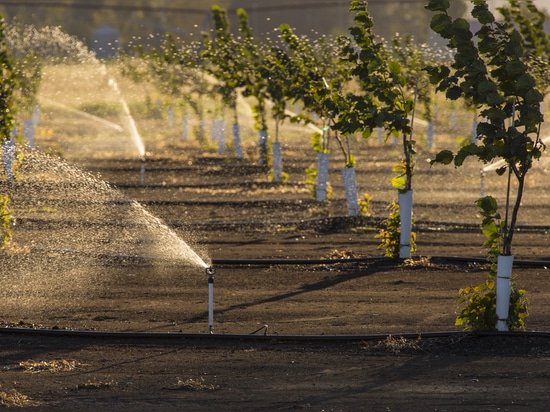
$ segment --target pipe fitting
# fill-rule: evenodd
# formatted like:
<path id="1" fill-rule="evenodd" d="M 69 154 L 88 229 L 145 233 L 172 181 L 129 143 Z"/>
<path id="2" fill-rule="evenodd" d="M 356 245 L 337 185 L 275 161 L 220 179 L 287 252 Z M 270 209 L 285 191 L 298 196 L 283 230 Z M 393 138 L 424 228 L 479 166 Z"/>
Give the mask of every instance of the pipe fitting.
<path id="1" fill-rule="evenodd" d="M 214 276 L 216 273 L 216 268 L 212 266 L 210 266 L 205 268 L 205 273 L 209 276 Z"/>

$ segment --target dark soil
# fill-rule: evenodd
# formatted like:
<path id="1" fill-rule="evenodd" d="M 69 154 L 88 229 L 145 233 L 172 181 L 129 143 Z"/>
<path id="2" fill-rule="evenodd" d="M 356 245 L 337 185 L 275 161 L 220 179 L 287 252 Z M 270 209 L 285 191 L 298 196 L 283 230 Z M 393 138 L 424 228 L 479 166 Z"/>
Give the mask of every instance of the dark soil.
<path id="1" fill-rule="evenodd" d="M 429 169 L 420 159 L 415 182 L 417 251 L 408 261 L 385 259 L 374 237 L 387 213 L 385 206 L 396 197 L 389 186 L 394 149 L 378 149 L 375 156 L 357 152 L 371 167 L 357 168 L 358 191 L 373 196 L 370 216 L 349 218 L 344 200 L 337 158 L 331 171 L 333 200 L 318 203 L 310 199 L 303 170 L 314 162 L 304 148 L 286 147 L 285 169 L 291 177 L 287 184 L 270 183 L 267 171 L 250 160 L 236 161 L 227 156 L 195 154 L 188 150 L 185 155 L 147 159 L 145 185 L 139 185 L 139 162 L 131 159 L 81 159 L 72 161 L 116 186 L 124 195 L 142 204 L 216 265 L 214 335 L 208 335 L 207 278 L 202 268 L 184 263 L 104 249 L 125 225 L 99 223 L 84 213 L 75 199 L 61 210 L 66 195 L 51 195 L 39 210 L 26 204 L 37 202 L 5 182 L 1 190 L 10 192 L 17 221 L 14 237 L 18 249 L 2 255 L 4 278 L 11 262 L 23 273 L 21 252 L 63 273 L 94 273 L 87 284 L 77 275 L 65 278 L 54 288 L 48 283 L 33 290 L 32 285 L 5 293 L 0 338 L 0 392 L 4 405 L 15 405 L 14 395 L 21 394 L 20 404 L 40 410 L 174 410 L 459 411 L 546 411 L 550 402 L 550 337 L 544 334 L 550 326 L 550 284 L 546 262 L 550 263 L 547 206 L 543 173 L 534 173 L 527 190 L 515 244 L 517 286 L 526 289 L 531 303 L 526 332 L 517 334 L 466 335 L 454 326 L 458 289 L 483 283 L 487 275 L 486 256 L 474 202 L 479 195 L 479 167 Z M 497 196 L 504 183 L 496 178 L 485 182 L 486 190 Z M 39 241 L 51 235 L 68 243 L 58 246 Z M 69 245 L 77 230 L 86 234 L 83 244 Z M 110 214 L 123 213 L 121 202 L 109 205 Z M 130 333 L 71 335 L 71 331 Z M 32 299 L 13 298 L 18 292 L 20 297 L 32 289 Z M 61 363 L 67 367 L 61 371 L 51 367 Z"/>

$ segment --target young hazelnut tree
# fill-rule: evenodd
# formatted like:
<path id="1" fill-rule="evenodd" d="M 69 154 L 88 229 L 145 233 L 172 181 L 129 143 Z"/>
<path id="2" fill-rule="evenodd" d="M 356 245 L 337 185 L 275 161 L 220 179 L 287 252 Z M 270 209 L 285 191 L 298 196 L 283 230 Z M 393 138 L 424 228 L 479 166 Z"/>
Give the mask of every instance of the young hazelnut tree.
<path id="1" fill-rule="evenodd" d="M 15 124 L 15 118 L 14 114 L 15 110 L 14 97 L 17 81 L 9 49 L 6 41 L 4 29 L 4 21 L 2 15 L 0 15 L 0 68 L 1 72 L 0 83 L 0 143 L 10 140 L 12 131 Z M 8 207 L 9 203 L 9 197 L 0 193 L 0 246 L 7 245 L 11 238 L 11 214 Z"/>
<path id="2" fill-rule="evenodd" d="M 375 128 L 384 128 L 389 136 L 402 137 L 403 158 L 398 168 L 402 176 L 391 183 L 398 189 L 400 220 L 399 258 L 409 258 L 411 254 L 412 218 L 412 182 L 414 163 L 413 159 L 415 142 L 412 138 L 413 131 L 410 117 L 414 109 L 414 101 L 410 96 L 404 70 L 399 61 L 387 58 L 383 43 L 378 41 L 373 31 L 374 23 L 368 11 L 366 1 L 352 1 L 350 11 L 355 12 L 354 25 L 350 29 L 351 37 L 339 37 L 342 62 L 351 65 L 350 73 L 359 87 L 359 92 L 353 91 L 341 96 L 334 94 L 332 105 L 338 116 L 334 128 L 344 135 L 360 132 L 364 138 L 368 138 Z"/>
<path id="3" fill-rule="evenodd" d="M 527 53 L 521 33 L 509 23 L 496 21 L 485 0 L 472 0 L 472 15 L 482 26 L 474 35 L 471 31 L 469 23 L 463 18 L 452 18 L 448 12 L 450 0 L 430 0 L 426 8 L 434 13 L 431 22 L 431 28 L 448 42 L 448 47 L 454 50 L 454 61 L 450 66 L 443 64 L 426 68 L 438 91 L 445 92 L 448 99 L 455 100 L 461 98 L 474 105 L 485 120 L 478 123 L 477 130 L 478 142 L 466 145 L 454 153 L 448 149 L 438 153 L 432 163 L 453 164 L 457 167 L 461 166 L 468 157 L 473 157 L 486 164 L 502 160 L 502 166 L 496 169 L 496 174 L 507 175 L 506 208 L 503 218 L 497 210 L 496 200 L 489 196 L 478 201 L 484 217 L 483 230 L 493 245 L 498 244 L 498 251 L 496 281 L 490 278 L 488 292 L 496 296 L 496 302 L 487 309 L 493 312 L 497 330 L 502 331 L 515 326 L 509 315 L 512 305 L 511 272 L 513 260 L 512 245 L 527 174 L 533 165 L 533 161 L 539 159 L 544 149 L 544 145 L 540 138 L 540 128 L 543 118 L 540 106 L 543 99 L 543 94 L 529 64 L 530 57 Z M 492 290 L 496 283 L 496 294 Z"/>

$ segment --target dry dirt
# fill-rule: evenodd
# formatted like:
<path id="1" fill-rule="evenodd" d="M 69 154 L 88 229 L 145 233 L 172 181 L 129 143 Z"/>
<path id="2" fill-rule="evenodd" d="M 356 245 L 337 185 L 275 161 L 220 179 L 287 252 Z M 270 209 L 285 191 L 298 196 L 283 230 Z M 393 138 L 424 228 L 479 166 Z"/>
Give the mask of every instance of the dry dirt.
<path id="1" fill-rule="evenodd" d="M 0 318 L 6 328 L 0 330 L 0 392 L 4 405 L 20 404 L 38 410 L 100 410 L 157 411 L 175 410 L 456 411 L 546 411 L 550 403 L 550 338 L 543 334 L 550 326 L 550 282 L 544 260 L 550 263 L 545 160 L 530 179 L 515 245 L 517 285 L 527 290 L 531 303 L 527 326 L 528 334 L 476 336 L 461 334 L 454 325 L 458 289 L 483 282 L 487 271 L 474 202 L 480 193 L 479 167 L 474 165 L 455 171 L 451 168 L 429 168 L 421 152 L 415 177 L 415 211 L 418 251 L 410 261 L 382 259 L 375 235 L 386 212 L 385 205 L 396 196 L 388 184 L 397 149 L 357 146 L 359 194 L 369 193 L 373 199 L 370 217 L 347 218 L 337 155 L 331 170 L 332 201 L 320 203 L 310 200 L 303 171 L 315 158 L 304 149 L 285 145 L 285 170 L 291 176 L 287 184 L 270 184 L 267 171 L 250 160 L 236 161 L 229 156 L 205 155 L 188 147 L 182 155 L 151 157 L 146 162 L 145 184 L 140 186 L 139 161 L 131 159 L 78 159 L 73 162 L 106 180 L 160 218 L 216 265 L 214 335 L 208 336 L 207 278 L 202 268 L 184 263 L 103 252 L 100 246 L 108 242 L 109 232 L 99 239 L 90 231 L 87 242 L 99 252 L 92 260 L 77 260 L 79 246 L 50 248 L 37 240 L 54 232 L 58 238 L 70 237 L 72 223 L 89 219 L 68 207 L 60 211 L 23 207 L 24 194 L 14 192 L 12 206 L 18 221 L 14 235 L 18 247 L 53 265 L 75 266 L 72 273 L 94 273 L 93 282 L 78 292 L 65 293 L 79 280 L 65 277 L 56 294 L 45 285 L 32 301 L 7 299 Z M 75 330 L 107 332 L 145 332 L 151 335 L 73 335 L 60 333 Z M 486 192 L 499 196 L 504 183 L 491 175 L 484 183 Z M 22 333 L 23 328 L 54 330 L 61 334 Z M 182 153 L 179 145 L 162 153 Z M 351 258 L 337 263 L 320 259 Z M 2 190 L 14 189 L 5 182 Z"/>

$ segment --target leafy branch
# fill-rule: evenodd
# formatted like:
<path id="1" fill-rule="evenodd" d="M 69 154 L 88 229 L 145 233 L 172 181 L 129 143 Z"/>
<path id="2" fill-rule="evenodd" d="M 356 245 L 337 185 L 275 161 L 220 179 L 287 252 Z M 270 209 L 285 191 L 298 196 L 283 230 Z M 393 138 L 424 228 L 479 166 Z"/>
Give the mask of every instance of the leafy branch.
<path id="1" fill-rule="evenodd" d="M 539 159 L 545 146 L 540 139 L 540 125 L 544 118 L 539 108 L 544 96 L 536 87 L 538 83 L 531 73 L 526 53 L 524 36 L 508 23 L 496 21 L 485 0 L 473 0 L 472 16 L 482 25 L 474 40 L 469 23 L 463 18 L 454 19 L 448 14 L 449 0 L 430 0 L 426 8 L 435 13 L 431 21 L 431 28 L 449 41 L 448 46 L 455 50 L 454 61 L 450 67 L 444 64 L 427 68 L 432 83 L 451 100 L 463 98 L 475 105 L 482 117 L 486 119 L 478 124 L 477 131 L 480 144 L 472 143 L 463 147 L 455 154 L 448 150 L 438 153 L 432 163 L 462 165 L 466 158 L 472 156 L 486 164 L 501 159 L 504 165 L 495 171 L 501 175 L 508 171 L 510 177 L 514 176 L 517 182 L 516 197 L 510 217 L 507 212 L 504 222 L 505 230 L 502 247 L 502 255 L 511 255 L 511 246 L 524 188 L 525 176 L 532 166 L 533 160 Z M 510 183 L 507 192 L 507 206 L 510 195 Z"/>
<path id="2" fill-rule="evenodd" d="M 404 157 L 404 182 L 400 190 L 407 191 L 412 188 L 412 159 L 414 143 L 412 139 L 412 128 L 409 116 L 414 108 L 414 103 L 406 90 L 407 83 L 401 64 L 396 60 L 388 60 L 383 44 L 377 40 L 373 30 L 373 21 L 368 11 L 366 2 L 352 1 L 350 10 L 355 13 L 355 25 L 350 28 L 351 38 L 341 36 L 338 40 L 341 48 L 341 60 L 351 66 L 351 75 L 360 87 L 360 93 L 354 92 L 347 93 L 344 97 L 335 101 L 340 115 L 335 128 L 344 134 L 352 134 L 356 132 L 361 132 L 364 138 L 368 138 L 375 128 L 383 127 L 391 135 L 397 136 L 402 133 Z"/>

